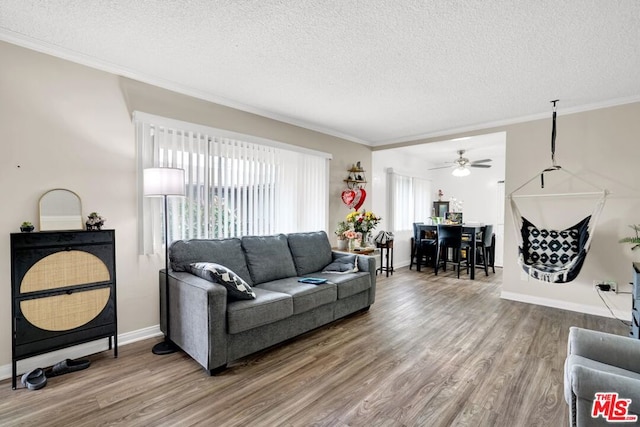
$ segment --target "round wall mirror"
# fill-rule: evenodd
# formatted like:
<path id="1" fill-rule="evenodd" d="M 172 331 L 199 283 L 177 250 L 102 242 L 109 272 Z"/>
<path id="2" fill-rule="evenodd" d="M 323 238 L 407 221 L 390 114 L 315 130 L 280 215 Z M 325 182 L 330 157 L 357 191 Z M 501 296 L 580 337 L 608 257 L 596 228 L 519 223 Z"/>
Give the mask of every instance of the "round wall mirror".
<path id="1" fill-rule="evenodd" d="M 72 191 L 64 189 L 54 189 L 45 193 L 40 199 L 39 205 L 40 217 L 40 231 L 61 230 L 83 230 L 82 210 L 80 197 Z"/>

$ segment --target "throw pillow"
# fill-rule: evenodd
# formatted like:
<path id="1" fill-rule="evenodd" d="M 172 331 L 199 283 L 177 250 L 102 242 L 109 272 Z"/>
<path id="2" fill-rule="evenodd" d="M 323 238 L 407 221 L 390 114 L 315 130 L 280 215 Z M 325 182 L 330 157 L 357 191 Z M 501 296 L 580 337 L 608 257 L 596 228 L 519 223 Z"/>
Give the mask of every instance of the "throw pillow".
<path id="1" fill-rule="evenodd" d="M 346 255 L 337 258 L 332 262 L 325 267 L 323 271 L 325 272 L 342 273 L 358 272 L 357 263 L 357 255 Z"/>
<path id="2" fill-rule="evenodd" d="M 246 282 L 232 271 L 225 267 L 216 263 L 202 262 L 190 264 L 191 273 L 207 280 L 221 284 L 227 289 L 228 297 L 236 299 L 256 299 L 256 294 Z"/>
<path id="3" fill-rule="evenodd" d="M 579 253 L 588 235 L 587 227 L 590 216 L 575 225 L 565 230 L 555 230 L 539 229 L 524 217 L 523 222 L 522 232 L 525 263 L 529 265 L 544 265 L 550 267 L 560 267 L 565 265 L 572 261 Z"/>

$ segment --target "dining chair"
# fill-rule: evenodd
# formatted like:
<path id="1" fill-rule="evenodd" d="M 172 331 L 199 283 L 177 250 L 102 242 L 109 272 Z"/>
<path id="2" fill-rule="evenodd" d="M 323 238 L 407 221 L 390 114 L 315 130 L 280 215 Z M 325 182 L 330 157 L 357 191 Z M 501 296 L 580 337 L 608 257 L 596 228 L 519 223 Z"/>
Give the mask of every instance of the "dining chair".
<path id="1" fill-rule="evenodd" d="M 420 241 L 420 234 L 419 225 L 425 224 L 422 222 L 413 222 L 413 235 L 411 247 L 410 264 L 410 271 L 415 261 L 417 265 L 418 249 L 417 251 Z"/>
<path id="2" fill-rule="evenodd" d="M 476 263 L 476 268 L 483 268 L 485 272 L 486 276 L 488 276 L 488 269 L 490 266 L 495 274 L 495 270 L 493 256 L 494 252 L 493 247 L 495 240 L 495 235 L 493 232 L 493 225 L 485 225 L 482 229 L 480 238 L 476 242 L 476 254 L 480 255 L 480 259 L 482 260 L 482 264 Z"/>
<path id="3" fill-rule="evenodd" d="M 428 265 L 435 257 L 436 242 L 434 238 L 426 236 L 423 222 L 413 223 L 414 233 L 410 266 L 410 270 L 415 259 L 415 262 L 417 267 L 417 271 L 421 271 L 421 265 Z"/>
<path id="4" fill-rule="evenodd" d="M 458 268 L 457 277 L 460 278 L 460 267 L 463 259 L 462 254 L 462 249 L 464 246 L 462 238 L 462 226 L 456 225 L 437 225 L 437 245 L 436 252 L 435 275 L 437 275 L 441 261 L 444 265 L 444 270 L 446 272 L 447 262 L 452 262 L 456 264 Z M 451 247 L 453 251 L 453 257 L 452 261 L 448 261 L 448 251 Z"/>

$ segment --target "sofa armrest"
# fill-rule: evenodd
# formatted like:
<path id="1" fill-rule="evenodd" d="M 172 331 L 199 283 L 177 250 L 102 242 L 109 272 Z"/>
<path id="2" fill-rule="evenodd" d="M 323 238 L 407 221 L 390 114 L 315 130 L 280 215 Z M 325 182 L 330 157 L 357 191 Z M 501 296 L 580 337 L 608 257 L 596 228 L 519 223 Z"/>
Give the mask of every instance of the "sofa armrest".
<path id="1" fill-rule="evenodd" d="M 592 403 L 597 393 L 617 392 L 620 399 L 632 399 L 628 408 L 631 413 L 640 414 L 640 379 L 633 378 L 608 372 L 577 364 L 569 367 L 568 374 L 572 392 L 579 399 L 588 401 Z"/>
<path id="2" fill-rule="evenodd" d="M 357 262 L 359 271 L 369 273 L 371 286 L 369 296 L 369 305 L 373 304 L 375 300 L 376 286 L 376 258 L 372 256 L 364 255 L 357 255 Z"/>
<path id="3" fill-rule="evenodd" d="M 589 330 L 576 327 L 571 327 L 569 332 L 568 347 L 567 355 L 573 354 L 630 371 L 640 373 L 640 341 L 632 338 L 597 331 Z"/>
<path id="4" fill-rule="evenodd" d="M 226 325 L 227 291 L 225 287 L 219 284 L 211 282 L 189 273 L 171 271 L 169 275 L 169 285 L 171 309 L 170 314 L 170 339 L 209 371 L 225 365 L 227 361 L 227 342 Z M 163 271 L 161 277 L 165 276 Z"/>

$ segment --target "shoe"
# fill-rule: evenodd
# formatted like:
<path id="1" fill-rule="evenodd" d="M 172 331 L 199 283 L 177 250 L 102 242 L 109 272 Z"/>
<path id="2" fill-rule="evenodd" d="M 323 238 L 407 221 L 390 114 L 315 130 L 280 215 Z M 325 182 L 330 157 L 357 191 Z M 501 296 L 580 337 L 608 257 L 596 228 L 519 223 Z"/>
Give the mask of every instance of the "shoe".
<path id="1" fill-rule="evenodd" d="M 24 374 L 21 379 L 21 383 L 30 390 L 37 390 L 43 388 L 47 382 L 47 378 L 44 372 L 41 368 L 38 368 Z"/>
<path id="2" fill-rule="evenodd" d="M 64 374 L 81 370 L 88 368 L 90 365 L 90 360 L 77 360 L 67 359 L 57 363 L 50 368 L 45 371 L 45 375 L 48 377 L 52 377 L 62 375 Z"/>

